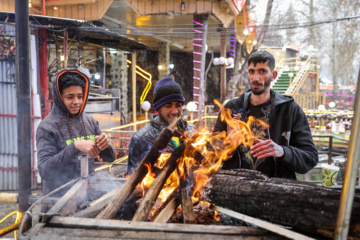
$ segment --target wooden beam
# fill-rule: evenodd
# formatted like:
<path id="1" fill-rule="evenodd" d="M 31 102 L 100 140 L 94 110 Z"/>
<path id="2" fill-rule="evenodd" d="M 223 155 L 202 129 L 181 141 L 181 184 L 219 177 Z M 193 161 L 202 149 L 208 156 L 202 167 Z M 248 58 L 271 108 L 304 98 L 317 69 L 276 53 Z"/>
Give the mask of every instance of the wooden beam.
<path id="1" fill-rule="evenodd" d="M 117 193 L 118 189 L 113 189 L 113 190 L 109 192 L 100 198 L 94 201 L 90 204 L 90 206 L 85 209 L 74 214 L 75 217 L 85 217 L 87 218 L 96 217 L 97 214 L 108 204 L 109 204 L 115 195 Z"/>
<path id="2" fill-rule="evenodd" d="M 178 206 L 177 202 L 178 201 L 174 198 L 169 201 L 169 202 L 159 214 L 153 221 L 155 223 L 167 223 L 167 222 L 173 214 L 177 207 Z"/>
<path id="3" fill-rule="evenodd" d="M 49 221 L 49 226 L 53 227 L 76 228 L 90 229 L 94 229 L 101 230 L 99 229 L 118 230 L 149 231 L 156 232 L 158 231 L 167 232 L 194 233 L 207 233 L 211 232 L 216 234 L 226 234 L 230 235 L 235 234 L 241 234 L 254 232 L 253 228 L 238 226 L 203 225 L 195 224 L 181 224 L 169 223 L 165 224 L 148 222 L 142 222 L 140 225 L 139 222 L 117 220 L 99 219 L 86 218 L 66 217 L 55 216 Z"/>
<path id="4" fill-rule="evenodd" d="M 46 5 L 49 6 L 58 6 L 69 5 L 86 4 L 92 4 L 97 2 L 97 0 L 53 0 L 51 1 L 47 1 Z M 33 0 L 32 1 L 33 3 Z"/>

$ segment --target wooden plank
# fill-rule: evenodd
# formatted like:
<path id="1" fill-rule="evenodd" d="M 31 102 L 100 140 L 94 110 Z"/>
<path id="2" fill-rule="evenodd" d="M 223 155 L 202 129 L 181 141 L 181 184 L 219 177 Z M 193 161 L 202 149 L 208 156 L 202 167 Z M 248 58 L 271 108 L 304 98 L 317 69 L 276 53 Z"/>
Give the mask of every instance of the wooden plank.
<path id="1" fill-rule="evenodd" d="M 117 193 L 118 189 L 113 189 L 113 190 L 109 192 L 100 198 L 94 201 L 90 204 L 90 206 L 85 209 L 74 214 L 75 217 L 80 217 L 93 218 L 108 204 L 109 204 L 115 195 Z"/>
<path id="2" fill-rule="evenodd" d="M 96 19 L 92 19 L 94 20 L 97 20 L 102 19 L 102 18 L 105 14 L 109 8 L 110 6 L 113 2 L 113 0 L 103 0 L 103 7 L 102 11 L 99 11 L 98 16 L 100 18 Z"/>
<path id="3" fill-rule="evenodd" d="M 91 6 L 94 4 L 86 4 L 84 5 L 85 17 L 84 15 L 84 20 L 89 21 L 91 21 L 93 18 L 91 10 Z"/>
<path id="4" fill-rule="evenodd" d="M 174 13 L 181 13 L 182 12 L 181 7 L 182 0 L 174 0 Z"/>
<path id="5" fill-rule="evenodd" d="M 185 11 L 188 13 L 197 13 L 197 4 L 196 2 L 198 1 L 188 0 L 187 0 L 185 4 Z"/>
<path id="6" fill-rule="evenodd" d="M 15 1 L 11 0 L 9 0 L 8 9 L 9 7 L 9 12 L 15 12 Z"/>
<path id="7" fill-rule="evenodd" d="M 159 4 L 158 2 L 159 8 L 159 13 L 164 13 L 162 14 L 167 13 L 165 14 L 169 13 L 167 11 L 167 5 L 169 4 L 167 0 L 159 0 Z"/>
<path id="8" fill-rule="evenodd" d="M 138 11 L 140 15 L 145 15 L 147 11 L 146 10 L 146 1 L 142 0 L 139 0 L 138 3 Z"/>
<path id="9" fill-rule="evenodd" d="M 139 12 L 139 7 L 138 0 L 125 0 L 128 4 L 137 14 L 141 15 Z"/>
<path id="10" fill-rule="evenodd" d="M 167 223 L 167 222 L 170 218 L 176 209 L 177 208 L 176 199 L 174 198 L 169 201 L 169 202 L 166 206 L 159 214 L 154 220 L 153 222 L 156 223 Z"/>
<path id="11" fill-rule="evenodd" d="M 274 224 L 261 220 L 242 214 L 222 207 L 216 206 L 215 209 L 216 210 L 230 216 L 241 220 L 257 226 L 267 230 L 278 234 L 282 236 L 284 236 L 290 239 L 299 240 L 316 240 L 313 238 L 311 238 L 293 231 L 284 228 Z"/>
<path id="12" fill-rule="evenodd" d="M 9 12 L 11 12 L 10 10 L 9 7 L 9 1 L 11 0 L 1 0 L 0 3 L 0 11 Z M 14 11 L 11 11 L 14 12 L 15 12 L 15 8 Z"/>
<path id="13" fill-rule="evenodd" d="M 78 19 L 78 10 L 77 6 L 71 6 L 71 18 L 74 19 Z"/>
<path id="14" fill-rule="evenodd" d="M 48 6 L 54 6 L 71 5 L 88 4 L 94 3 L 98 0 L 53 0 L 51 1 L 47 1 L 46 4 Z"/>
<path id="15" fill-rule="evenodd" d="M 166 8 L 167 13 L 174 13 L 174 2 L 176 1 L 172 0 L 169 0 L 171 1 L 167 1 L 167 5 L 166 7 L 167 9 Z"/>
<path id="16" fill-rule="evenodd" d="M 72 7 L 69 5 L 65 7 L 65 18 L 71 18 L 72 16 Z"/>
<path id="17" fill-rule="evenodd" d="M 91 239 L 111 240 L 118 239 L 145 239 L 170 240 L 168 239 L 177 240 L 196 240 L 200 239 L 213 240 L 240 240 L 238 239 L 255 240 L 259 239 L 268 240 L 279 240 L 279 236 L 270 235 L 254 228 L 252 232 L 248 231 L 243 234 L 227 235 L 213 234 L 209 231 L 205 233 L 196 233 L 164 232 L 155 232 L 150 230 L 146 231 L 124 230 L 111 231 L 107 230 L 100 230 L 95 227 L 92 229 L 85 229 L 79 228 L 75 229 L 67 228 L 68 229 L 43 227 L 36 232 L 27 233 L 28 239 L 37 240 L 62 239 L 80 240 Z"/>
<path id="18" fill-rule="evenodd" d="M 59 11 L 61 7 L 57 7 L 57 9 L 53 9 L 53 16 L 56 17 L 60 17 L 59 12 Z"/>
<path id="19" fill-rule="evenodd" d="M 78 207 L 78 206 L 86 200 L 87 200 L 87 192 L 88 180 L 86 179 L 80 179 L 53 207 L 45 214 L 50 216 L 58 214 L 62 215 L 73 214 Z"/>
<path id="20" fill-rule="evenodd" d="M 83 5 L 79 5 L 77 6 L 78 12 L 78 19 L 85 19 L 85 9 Z"/>
<path id="21" fill-rule="evenodd" d="M 95 3 L 90 5 L 91 10 L 90 11 L 91 19 L 99 19 L 101 18 L 98 13 L 97 9 L 98 3 Z"/>
<path id="22" fill-rule="evenodd" d="M 64 18 L 66 14 L 66 6 L 59 6 L 57 12 L 58 10 L 59 17 L 60 17 Z"/>
<path id="23" fill-rule="evenodd" d="M 213 1 L 205 1 L 204 4 L 204 13 L 211 13 L 212 11 Z"/>
<path id="24" fill-rule="evenodd" d="M 54 16 L 53 10 L 54 11 L 52 7 L 46 7 L 46 12 L 47 16 Z"/>
<path id="25" fill-rule="evenodd" d="M 238 234 L 250 233 L 255 231 L 251 228 L 240 226 L 231 226 L 211 225 L 189 224 L 181 224 L 169 223 L 165 224 L 148 222 L 142 222 L 140 225 L 139 222 L 127 221 L 116 220 L 100 219 L 84 218 L 68 217 L 54 216 L 49 222 L 49 226 L 54 227 L 77 228 L 95 229 L 122 230 L 147 231 L 151 231 L 155 232 L 158 231 L 169 232 L 192 233 L 208 233 L 229 235 Z"/>

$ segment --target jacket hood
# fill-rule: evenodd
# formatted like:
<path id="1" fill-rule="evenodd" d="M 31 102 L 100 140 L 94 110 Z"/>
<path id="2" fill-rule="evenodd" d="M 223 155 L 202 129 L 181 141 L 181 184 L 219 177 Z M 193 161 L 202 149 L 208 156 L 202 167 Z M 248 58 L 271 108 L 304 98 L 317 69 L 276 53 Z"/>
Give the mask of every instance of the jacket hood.
<path id="1" fill-rule="evenodd" d="M 76 117 L 80 115 L 83 111 L 85 107 L 88 98 L 89 92 L 90 81 L 89 80 L 90 74 L 88 70 L 84 68 L 78 67 L 80 68 L 64 68 L 57 72 L 53 79 L 53 97 L 55 106 L 62 112 L 69 115 L 70 116 Z M 59 80 L 60 76 L 67 72 L 71 72 L 79 74 L 81 76 L 85 83 L 83 102 L 77 115 L 75 115 L 71 114 L 65 105 L 59 90 Z"/>

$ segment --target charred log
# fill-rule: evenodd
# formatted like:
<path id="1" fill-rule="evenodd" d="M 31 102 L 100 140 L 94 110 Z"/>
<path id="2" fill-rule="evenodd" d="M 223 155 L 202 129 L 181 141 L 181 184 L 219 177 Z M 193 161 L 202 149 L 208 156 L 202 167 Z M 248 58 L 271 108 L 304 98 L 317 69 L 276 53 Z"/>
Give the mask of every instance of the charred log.
<path id="1" fill-rule="evenodd" d="M 312 233 L 321 234 L 331 238 L 335 228 L 340 201 L 341 189 L 329 188 L 309 183 L 286 179 L 269 179 L 258 172 L 242 169 L 235 170 L 222 170 L 215 174 L 205 190 L 207 199 L 216 205 L 226 207 L 233 210 L 247 215 L 290 227 L 296 230 Z M 352 210 L 351 225 L 349 229 L 349 236 L 360 237 L 360 194 L 356 194 Z"/>
<path id="2" fill-rule="evenodd" d="M 174 170 L 175 170 L 176 166 L 176 161 L 180 158 L 181 158 L 183 154 L 185 149 L 185 145 L 181 145 L 176 149 L 174 151 L 163 168 L 161 173 L 157 176 L 153 183 L 147 192 L 134 216 L 133 221 L 145 221 L 155 203 L 162 188 L 167 179 Z"/>

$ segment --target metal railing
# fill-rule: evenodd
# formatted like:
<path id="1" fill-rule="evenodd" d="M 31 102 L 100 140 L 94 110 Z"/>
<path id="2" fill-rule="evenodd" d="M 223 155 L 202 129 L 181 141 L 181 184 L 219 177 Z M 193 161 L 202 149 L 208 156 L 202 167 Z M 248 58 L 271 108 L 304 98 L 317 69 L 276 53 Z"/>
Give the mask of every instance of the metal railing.
<path id="1" fill-rule="evenodd" d="M 320 135 L 316 134 L 317 135 L 312 135 L 312 136 L 316 143 L 317 141 L 316 137 L 317 138 L 326 138 L 330 139 L 328 141 L 328 150 L 326 151 L 318 151 L 319 154 L 327 154 L 328 156 L 328 164 L 330 165 L 332 162 L 332 157 L 334 153 L 333 152 L 333 139 L 337 139 L 347 143 L 349 142 L 349 139 L 344 138 L 334 135 L 328 134 L 324 135 Z M 345 153 L 341 153 L 336 155 L 342 155 L 346 157 L 347 154 Z M 327 142 L 327 141 L 323 141 L 323 142 Z"/>

